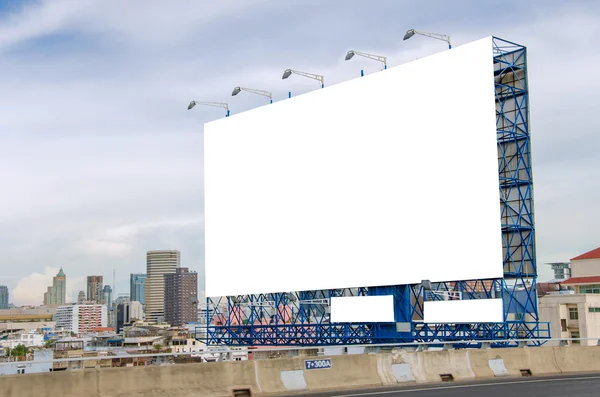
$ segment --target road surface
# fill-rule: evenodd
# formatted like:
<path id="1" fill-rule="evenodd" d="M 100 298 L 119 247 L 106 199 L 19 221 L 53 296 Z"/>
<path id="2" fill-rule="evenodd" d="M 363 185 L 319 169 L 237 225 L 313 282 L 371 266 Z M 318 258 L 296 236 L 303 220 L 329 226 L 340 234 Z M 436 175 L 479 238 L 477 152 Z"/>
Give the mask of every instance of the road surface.
<path id="1" fill-rule="evenodd" d="M 450 382 L 446 383 L 413 385 L 393 388 L 384 388 L 364 390 L 349 390 L 334 392 L 322 392 L 303 394 L 303 396 L 320 397 L 410 397 L 414 396 L 425 397 L 502 397 L 547 397 L 551 396 L 574 397 L 600 396 L 600 374 L 587 374 L 583 375 L 568 375 L 548 377 L 514 378 L 496 378 L 489 380 L 473 382 Z"/>

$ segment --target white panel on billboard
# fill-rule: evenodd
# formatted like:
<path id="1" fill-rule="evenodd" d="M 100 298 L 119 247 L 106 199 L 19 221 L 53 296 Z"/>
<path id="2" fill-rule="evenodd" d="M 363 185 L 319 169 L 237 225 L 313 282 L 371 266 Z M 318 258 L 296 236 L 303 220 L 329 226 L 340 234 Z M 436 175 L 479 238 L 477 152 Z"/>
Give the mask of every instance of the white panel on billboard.
<path id="1" fill-rule="evenodd" d="M 491 37 L 422 59 L 206 124 L 204 130 L 206 296 L 217 296 L 419 283 L 425 278 L 437 282 L 503 277 L 492 51 Z"/>
<path id="2" fill-rule="evenodd" d="M 426 301 L 423 308 L 424 316 L 423 323 L 435 323 L 439 324 L 448 323 L 500 323 L 504 321 L 503 314 L 503 299 L 473 299 L 471 300 L 437 301 Z"/>
<path id="3" fill-rule="evenodd" d="M 331 310 L 330 319 L 331 323 L 374 322 L 394 322 L 394 303 L 392 295 L 385 295 L 381 296 L 364 296 L 342 297 L 331 297 Z"/>

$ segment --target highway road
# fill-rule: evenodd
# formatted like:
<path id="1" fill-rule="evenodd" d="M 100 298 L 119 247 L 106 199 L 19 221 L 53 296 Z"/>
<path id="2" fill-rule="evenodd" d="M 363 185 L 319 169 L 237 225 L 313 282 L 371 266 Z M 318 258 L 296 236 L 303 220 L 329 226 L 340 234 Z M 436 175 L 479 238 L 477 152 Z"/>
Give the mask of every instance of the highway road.
<path id="1" fill-rule="evenodd" d="M 491 397 L 546 397 L 550 396 L 577 397 L 600 396 L 600 374 L 587 374 L 585 375 L 573 375 L 546 377 L 516 378 L 497 378 L 485 381 L 471 382 L 453 382 L 433 384 L 422 384 L 393 388 L 384 388 L 364 390 L 349 390 L 334 392 L 300 394 L 305 396 L 318 397 L 410 397 L 414 396 L 425 397 L 460 397 L 464 396 Z M 298 397 L 299 393 L 293 396 Z"/>

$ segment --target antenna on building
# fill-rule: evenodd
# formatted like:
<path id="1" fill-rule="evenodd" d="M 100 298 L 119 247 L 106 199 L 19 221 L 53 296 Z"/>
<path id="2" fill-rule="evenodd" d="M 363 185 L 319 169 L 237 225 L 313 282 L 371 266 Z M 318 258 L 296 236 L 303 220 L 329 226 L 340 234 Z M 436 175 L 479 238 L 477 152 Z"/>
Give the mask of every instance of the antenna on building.
<path id="1" fill-rule="evenodd" d="M 113 291 L 112 295 L 113 297 L 116 296 L 117 292 L 116 291 L 116 271 L 117 270 L 113 269 Z"/>

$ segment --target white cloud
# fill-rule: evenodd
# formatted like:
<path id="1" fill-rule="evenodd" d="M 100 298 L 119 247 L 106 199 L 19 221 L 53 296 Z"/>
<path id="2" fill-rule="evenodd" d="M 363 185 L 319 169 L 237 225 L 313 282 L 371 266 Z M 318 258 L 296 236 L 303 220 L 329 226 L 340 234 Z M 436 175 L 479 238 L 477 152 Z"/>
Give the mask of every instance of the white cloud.
<path id="1" fill-rule="evenodd" d="M 59 268 L 50 267 L 46 267 L 43 273 L 35 272 L 23 277 L 17 282 L 15 287 L 11 292 L 11 301 L 16 304 L 21 305 L 27 305 L 38 306 L 43 304 L 44 294 L 49 286 L 52 286 L 53 279 L 59 271 Z M 73 294 L 75 290 L 79 291 L 85 283 L 84 277 L 69 277 L 69 274 L 66 274 L 67 278 L 66 291 L 66 301 L 71 303 Z"/>
<path id="2" fill-rule="evenodd" d="M 106 256 L 119 257 L 129 253 L 134 249 L 130 244 L 94 239 L 84 239 L 76 244 L 80 251 L 86 255 L 95 256 Z"/>

